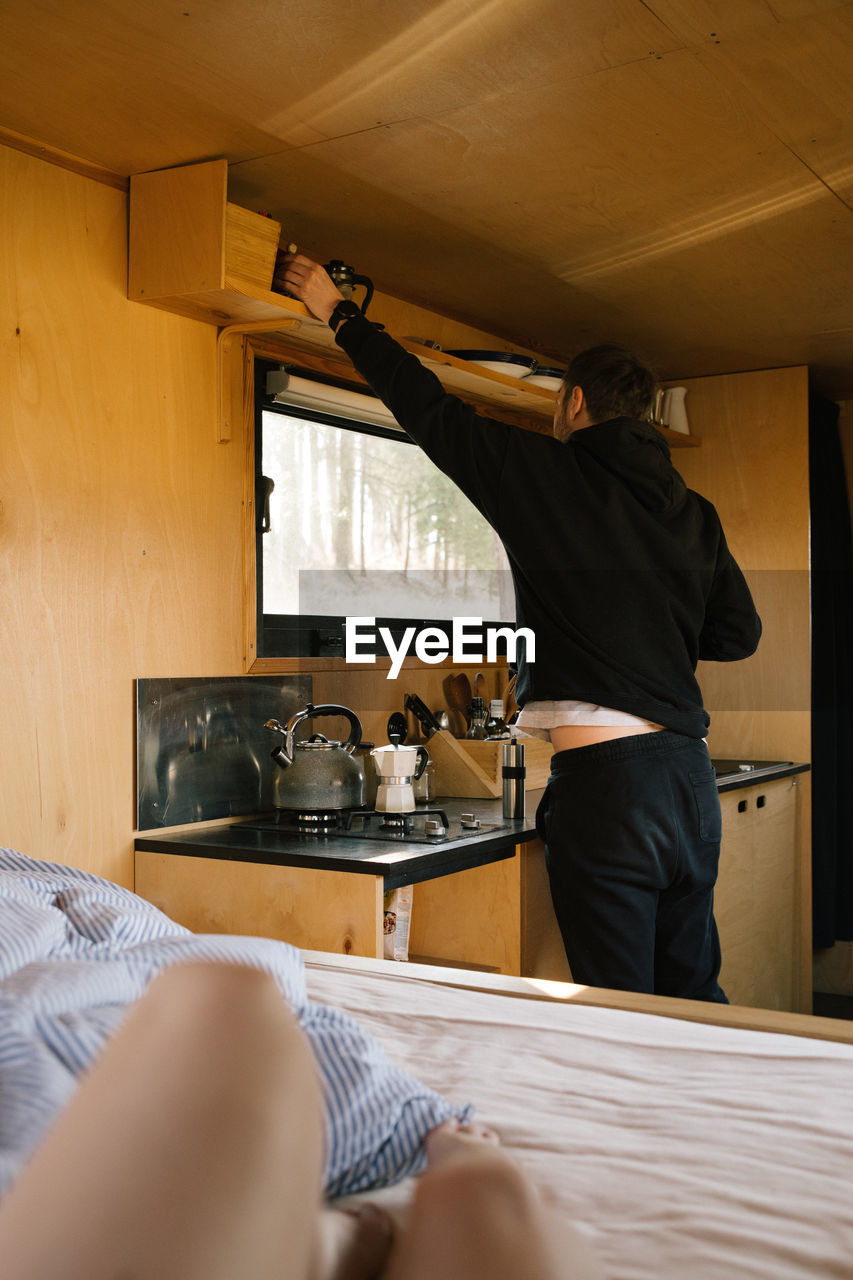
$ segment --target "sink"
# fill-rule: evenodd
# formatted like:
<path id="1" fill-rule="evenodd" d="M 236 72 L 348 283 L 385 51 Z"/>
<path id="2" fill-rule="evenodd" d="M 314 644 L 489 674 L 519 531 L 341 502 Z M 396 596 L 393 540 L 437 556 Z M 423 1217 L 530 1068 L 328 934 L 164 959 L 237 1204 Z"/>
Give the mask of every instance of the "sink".
<path id="1" fill-rule="evenodd" d="M 711 763 L 714 768 L 718 778 L 756 773 L 772 769 L 791 766 L 793 761 L 769 761 L 745 759 L 720 759 L 712 758 Z"/>

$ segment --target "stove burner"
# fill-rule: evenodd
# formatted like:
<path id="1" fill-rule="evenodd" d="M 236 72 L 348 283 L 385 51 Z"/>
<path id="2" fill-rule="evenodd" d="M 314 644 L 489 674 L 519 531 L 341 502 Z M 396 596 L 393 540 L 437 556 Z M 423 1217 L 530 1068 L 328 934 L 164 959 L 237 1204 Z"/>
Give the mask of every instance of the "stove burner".
<path id="1" fill-rule="evenodd" d="M 430 834 L 447 836 L 449 822 L 446 814 L 443 810 L 418 807 L 417 811 L 399 812 L 368 810 L 354 810 L 349 813 L 346 823 L 346 830 L 351 832 L 353 819 L 362 819 L 364 832 L 369 826 L 371 818 L 378 817 L 383 819 L 378 828 L 379 831 L 404 835 L 413 831 L 416 819 L 424 819 L 424 829 L 429 831 L 428 819 L 434 819 L 438 821 Z"/>
<path id="2" fill-rule="evenodd" d="M 332 831 L 342 826 L 343 812 L 338 810 L 297 811 L 280 809 L 276 811 L 276 821 L 278 825 L 294 827 L 299 830 L 311 833 L 316 833 Z"/>
<path id="3" fill-rule="evenodd" d="M 384 831 L 403 832 L 407 833 L 411 831 L 414 825 L 414 819 L 412 815 L 407 813 L 388 813 L 384 821 L 380 823 L 379 829 Z"/>

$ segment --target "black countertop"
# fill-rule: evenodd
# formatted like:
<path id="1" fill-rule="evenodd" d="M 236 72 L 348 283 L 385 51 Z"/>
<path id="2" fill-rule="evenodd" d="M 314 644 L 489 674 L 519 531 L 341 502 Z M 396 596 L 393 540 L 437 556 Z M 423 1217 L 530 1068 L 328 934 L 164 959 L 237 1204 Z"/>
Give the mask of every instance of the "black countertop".
<path id="1" fill-rule="evenodd" d="M 258 817 L 227 824 L 169 834 L 138 835 L 135 840 L 136 850 L 187 856 L 351 872 L 383 877 L 386 891 L 513 857 L 517 845 L 535 838 L 534 816 L 542 791 L 527 792 L 527 816 L 523 819 L 504 819 L 500 799 L 445 798 L 437 800 L 431 807 L 440 807 L 454 823 L 465 813 L 474 813 L 485 829 L 459 838 L 453 837 L 427 844 L 414 842 L 402 836 L 390 843 L 356 835 L 312 835 L 268 824 L 261 827 Z M 807 771 L 811 766 L 795 762 L 717 761 L 719 792 L 752 786 Z M 747 770 L 740 767 L 744 764 L 755 766 Z"/>
<path id="2" fill-rule="evenodd" d="M 260 829 L 256 818 L 196 831 L 186 830 L 173 834 L 136 836 L 135 849 L 188 856 L 332 870 L 383 876 L 386 891 L 512 857 L 518 844 L 535 838 L 533 818 L 541 793 L 530 791 L 527 796 L 527 817 L 523 819 L 503 819 L 501 799 L 444 798 L 430 805 L 444 810 L 451 822 L 458 821 L 462 814 L 474 813 L 485 829 L 460 837 L 425 844 L 401 838 L 386 842 L 356 835 L 312 835 L 269 824 Z"/>
<path id="3" fill-rule="evenodd" d="M 789 761 L 760 761 L 744 757 L 731 759 L 712 758 L 712 763 L 716 769 L 718 791 L 722 792 L 757 785 L 761 783 L 809 771 L 811 766 L 805 763 L 797 763 Z"/>

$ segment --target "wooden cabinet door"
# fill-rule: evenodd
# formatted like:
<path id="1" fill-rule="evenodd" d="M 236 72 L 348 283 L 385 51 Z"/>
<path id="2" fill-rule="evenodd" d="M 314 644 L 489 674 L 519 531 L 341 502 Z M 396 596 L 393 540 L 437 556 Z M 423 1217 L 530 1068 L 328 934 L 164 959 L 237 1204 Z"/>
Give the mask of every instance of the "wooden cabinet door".
<path id="1" fill-rule="evenodd" d="M 718 884 L 715 894 L 715 914 L 720 934 L 723 961 L 720 981 L 731 1003 L 772 1009 L 797 1010 L 800 939 L 799 884 L 798 786 L 795 778 L 782 778 L 762 785 L 721 793 L 723 835 Z"/>
<path id="2" fill-rule="evenodd" d="M 170 854 L 138 850 L 135 854 L 135 891 L 174 920 L 197 933 L 244 934 L 282 940 L 301 948 L 382 958 L 383 952 L 383 881 L 381 876 Z"/>

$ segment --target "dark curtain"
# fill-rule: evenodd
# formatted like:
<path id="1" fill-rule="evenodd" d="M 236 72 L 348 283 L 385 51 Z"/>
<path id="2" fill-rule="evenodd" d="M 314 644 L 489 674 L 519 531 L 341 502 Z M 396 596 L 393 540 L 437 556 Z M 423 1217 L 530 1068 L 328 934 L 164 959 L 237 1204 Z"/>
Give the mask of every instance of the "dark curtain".
<path id="1" fill-rule="evenodd" d="M 853 940 L 853 671 L 853 539 L 848 491 L 838 426 L 839 406 L 816 396 L 810 396 L 809 445 L 811 528 L 813 854 L 813 900 L 814 946 L 829 947 L 837 940 Z"/>

